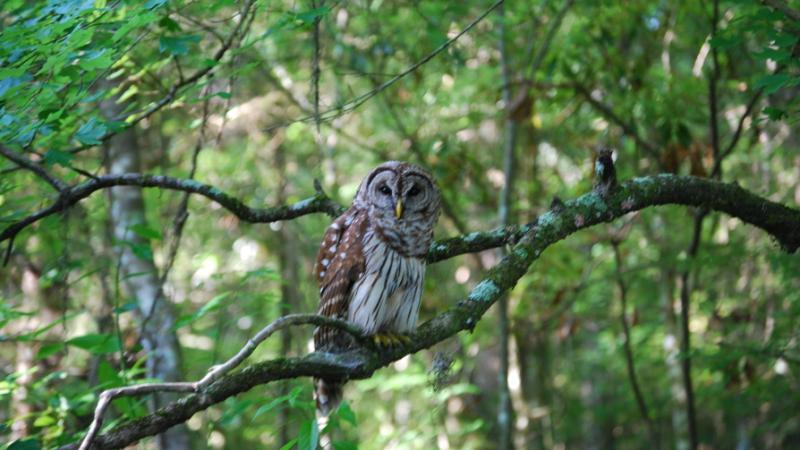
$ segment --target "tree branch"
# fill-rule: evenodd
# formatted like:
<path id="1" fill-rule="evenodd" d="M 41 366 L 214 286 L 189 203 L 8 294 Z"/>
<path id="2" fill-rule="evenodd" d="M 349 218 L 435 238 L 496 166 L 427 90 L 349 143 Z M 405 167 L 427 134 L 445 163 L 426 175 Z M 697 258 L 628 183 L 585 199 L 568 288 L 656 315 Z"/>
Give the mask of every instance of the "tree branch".
<path id="1" fill-rule="evenodd" d="M 182 382 L 148 383 L 105 390 L 100 395 L 95 411 L 93 420 L 79 448 L 81 450 L 88 450 L 92 445 L 95 437 L 102 425 L 104 414 L 113 399 L 122 396 L 132 396 L 158 392 L 202 392 L 215 381 L 241 364 L 265 340 L 278 331 L 293 325 L 310 324 L 321 326 L 330 326 L 344 331 L 353 336 L 359 341 L 364 337 L 360 329 L 347 321 L 311 314 L 292 314 L 277 319 L 262 329 L 252 338 L 247 341 L 237 354 L 222 364 L 213 366 L 203 378 L 194 382 Z"/>
<path id="2" fill-rule="evenodd" d="M 531 264 L 551 245 L 580 230 L 602 223 L 612 221 L 629 213 L 653 206 L 672 204 L 700 207 L 727 213 L 770 233 L 787 252 L 794 253 L 800 246 L 800 211 L 775 203 L 751 193 L 734 184 L 728 184 L 702 178 L 670 175 L 659 175 L 634 179 L 613 187 L 604 196 L 594 191 L 572 200 L 557 204 L 532 223 L 508 233 L 515 236 L 523 230 L 520 240 L 501 261 L 493 267 L 462 301 L 420 326 L 406 344 L 380 352 L 361 347 L 342 354 L 316 352 L 297 358 L 280 358 L 254 364 L 238 372 L 222 376 L 201 392 L 192 394 L 165 407 L 153 414 L 123 424 L 95 440 L 93 448 L 121 448 L 187 420 L 194 414 L 255 386 L 277 380 L 307 376 L 359 379 L 367 378 L 376 370 L 407 355 L 429 347 L 450 337 L 463 330 L 472 330 L 487 310 L 527 272 Z M 457 242 L 497 243 L 502 232 L 495 231 L 488 233 L 476 233 L 457 238 Z M 448 252 L 447 246 L 440 242 L 433 245 L 440 254 Z M 76 443 L 61 448 L 71 450 L 77 448 Z"/>
<path id="3" fill-rule="evenodd" d="M 779 11 L 784 14 L 788 17 L 795 21 L 800 21 L 800 11 L 794 9 L 790 7 L 782 0 L 760 0 L 761 4 Z"/>
<path id="4" fill-rule="evenodd" d="M 0 232 L 0 242 L 10 239 L 26 227 L 46 217 L 65 210 L 99 190 L 116 186 L 138 186 L 146 188 L 155 187 L 201 195 L 219 204 L 245 222 L 265 223 L 296 218 L 311 213 L 324 212 L 336 217 L 344 209 L 331 199 L 319 188 L 314 196 L 291 205 L 286 205 L 263 209 L 247 207 L 242 201 L 227 194 L 215 187 L 192 180 L 182 179 L 159 175 L 147 175 L 135 173 L 100 176 L 80 184 L 64 189 L 53 204 L 11 224 Z"/>
<path id="5" fill-rule="evenodd" d="M 17 165 L 32 172 L 37 176 L 45 181 L 49 184 L 56 190 L 60 192 L 67 188 L 67 186 L 64 182 L 53 176 L 49 173 L 39 164 L 9 149 L 4 146 L 0 145 L 0 153 L 6 158 L 13 162 Z"/>

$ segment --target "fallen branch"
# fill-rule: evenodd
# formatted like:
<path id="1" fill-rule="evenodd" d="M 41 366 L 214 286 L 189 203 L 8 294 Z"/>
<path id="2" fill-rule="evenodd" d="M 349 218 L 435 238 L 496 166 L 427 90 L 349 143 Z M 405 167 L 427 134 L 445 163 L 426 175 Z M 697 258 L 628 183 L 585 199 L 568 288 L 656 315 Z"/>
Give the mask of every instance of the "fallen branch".
<path id="1" fill-rule="evenodd" d="M 298 358 L 280 358 L 254 364 L 240 371 L 221 376 L 198 393 L 193 393 L 147 416 L 128 422 L 95 439 L 92 448 L 122 448 L 148 436 L 152 436 L 187 420 L 196 413 L 256 386 L 277 380 L 309 376 L 354 379 L 368 378 L 376 370 L 407 355 L 429 347 L 450 337 L 463 330 L 472 330 L 491 306 L 507 291 L 513 287 L 545 249 L 575 232 L 602 223 L 612 221 L 629 213 L 653 206 L 672 204 L 700 207 L 727 213 L 766 231 L 774 237 L 784 250 L 793 254 L 800 246 L 800 211 L 775 203 L 751 193 L 736 185 L 701 178 L 670 175 L 660 175 L 633 179 L 621 184 L 612 183 L 611 177 L 598 185 L 608 187 L 606 194 L 595 191 L 565 202 L 554 202 L 553 207 L 531 224 L 483 233 L 474 233 L 433 244 L 429 259 L 437 260 L 463 253 L 467 250 L 477 251 L 511 243 L 516 243 L 509 253 L 476 285 L 465 299 L 420 326 L 407 344 L 379 352 L 366 348 L 358 348 L 342 354 L 316 352 Z M 61 448 L 71 450 L 79 447 L 76 443 Z M 600 166 L 600 175 L 613 173 Z"/>

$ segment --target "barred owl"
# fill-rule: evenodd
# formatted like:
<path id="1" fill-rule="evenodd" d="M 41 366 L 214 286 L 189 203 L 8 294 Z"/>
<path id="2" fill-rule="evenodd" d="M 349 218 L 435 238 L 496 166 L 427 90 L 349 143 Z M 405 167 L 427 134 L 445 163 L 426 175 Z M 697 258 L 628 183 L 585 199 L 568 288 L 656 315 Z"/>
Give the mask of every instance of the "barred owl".
<path id="1" fill-rule="evenodd" d="M 315 271 L 320 287 L 320 303 L 318 314 L 346 320 L 360 327 L 366 335 L 392 337 L 413 331 L 416 326 L 425 271 L 425 260 L 433 235 L 433 229 L 440 213 L 440 193 L 431 176 L 421 168 L 404 162 L 390 161 L 378 166 L 361 182 L 352 206 L 329 226 L 322 240 L 316 262 Z M 326 417 L 341 402 L 343 379 L 315 379 L 315 396 L 318 413 Z M 329 327 L 318 327 L 314 334 L 315 350 L 341 352 L 352 346 L 352 339 L 347 334 Z"/>

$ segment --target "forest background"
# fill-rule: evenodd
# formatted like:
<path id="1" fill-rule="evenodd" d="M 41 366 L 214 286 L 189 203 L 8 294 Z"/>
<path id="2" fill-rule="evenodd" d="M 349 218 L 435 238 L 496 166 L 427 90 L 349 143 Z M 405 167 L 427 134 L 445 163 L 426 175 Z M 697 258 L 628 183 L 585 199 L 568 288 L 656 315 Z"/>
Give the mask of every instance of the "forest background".
<path id="1" fill-rule="evenodd" d="M 360 349 L 347 360 L 308 356 L 313 326 L 281 326 L 243 365 L 198 391 L 117 397 L 104 412 L 103 430 L 91 442 L 101 448 L 315 448 L 320 440 L 308 375 L 337 372 L 351 375 L 344 406 L 332 417 L 328 432 L 336 449 L 792 448 L 800 446 L 800 258 L 800 155 L 798 149 L 800 2 L 779 0 L 484 1 L 168 0 L 5 0 L 0 7 L 0 228 L 4 264 L 0 281 L 0 449 L 75 448 L 90 427 L 102 390 L 152 381 L 196 381 L 235 353 L 259 330 L 287 313 L 315 313 L 318 298 L 311 266 L 324 229 L 372 167 L 388 159 L 408 160 L 431 170 L 444 194 L 443 215 L 432 246 L 421 313 L 422 328 L 412 343 L 390 351 Z"/>

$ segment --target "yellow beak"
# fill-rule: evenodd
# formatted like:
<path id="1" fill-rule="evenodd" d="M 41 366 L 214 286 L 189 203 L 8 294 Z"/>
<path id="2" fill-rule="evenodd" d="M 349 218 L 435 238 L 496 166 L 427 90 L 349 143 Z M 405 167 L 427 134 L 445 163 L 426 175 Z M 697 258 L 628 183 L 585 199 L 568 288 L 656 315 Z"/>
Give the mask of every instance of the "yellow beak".
<path id="1" fill-rule="evenodd" d="M 402 199 L 398 199 L 398 200 L 395 206 L 395 210 L 396 218 L 399 219 L 402 217 L 404 209 L 403 206 Z"/>

